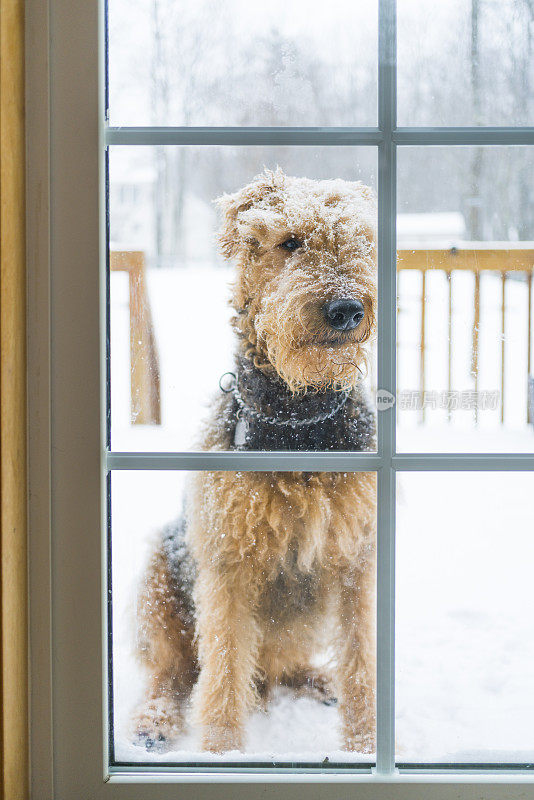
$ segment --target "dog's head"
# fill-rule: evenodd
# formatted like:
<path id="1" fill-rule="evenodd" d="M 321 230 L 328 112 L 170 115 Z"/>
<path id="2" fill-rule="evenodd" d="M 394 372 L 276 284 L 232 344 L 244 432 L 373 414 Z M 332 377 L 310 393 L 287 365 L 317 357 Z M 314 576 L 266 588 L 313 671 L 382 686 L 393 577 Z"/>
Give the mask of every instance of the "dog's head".
<path id="1" fill-rule="evenodd" d="M 233 305 L 237 313 L 235 324 L 257 366 L 274 368 L 292 391 L 329 388 L 350 388 L 363 372 L 367 361 L 366 344 L 375 332 L 376 291 L 375 204 L 373 191 L 360 182 L 337 180 L 319 181 L 290 177 L 277 170 L 264 172 L 238 192 L 219 198 L 218 203 L 224 215 L 220 238 L 223 254 L 237 265 L 237 278 L 233 288 Z"/>

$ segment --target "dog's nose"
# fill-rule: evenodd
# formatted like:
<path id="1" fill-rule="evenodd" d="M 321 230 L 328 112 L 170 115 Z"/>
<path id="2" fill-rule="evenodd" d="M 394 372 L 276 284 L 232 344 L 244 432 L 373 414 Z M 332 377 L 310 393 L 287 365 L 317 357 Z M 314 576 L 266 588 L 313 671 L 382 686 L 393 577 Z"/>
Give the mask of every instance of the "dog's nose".
<path id="1" fill-rule="evenodd" d="M 329 326 L 340 331 L 347 331 L 352 330 L 358 326 L 364 317 L 364 307 L 362 301 L 349 298 L 343 298 L 327 302 L 323 307 L 324 316 Z"/>

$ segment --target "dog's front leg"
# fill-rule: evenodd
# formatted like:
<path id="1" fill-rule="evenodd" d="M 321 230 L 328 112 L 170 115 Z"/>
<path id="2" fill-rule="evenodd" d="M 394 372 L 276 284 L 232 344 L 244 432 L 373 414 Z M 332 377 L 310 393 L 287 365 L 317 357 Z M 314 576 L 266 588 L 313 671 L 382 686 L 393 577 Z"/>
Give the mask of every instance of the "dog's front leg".
<path id="1" fill-rule="evenodd" d="M 362 567 L 348 571 L 342 576 L 339 599 L 340 635 L 340 651 L 338 663 L 338 689 L 340 696 L 340 710 L 342 717 L 344 748 L 348 750 L 368 753 L 375 751 L 376 731 L 375 687 L 376 683 L 376 637 L 375 594 L 376 588 L 375 560 L 374 555 Z"/>
<path id="2" fill-rule="evenodd" d="M 200 673 L 194 696 L 195 717 L 202 727 L 202 748 L 216 752 L 243 748 L 244 717 L 255 703 L 254 675 L 256 670 L 259 635 L 255 617 L 255 592 L 246 567 L 240 564 L 218 569 L 212 566 L 200 568 L 197 583 L 197 625 L 199 649 Z"/>

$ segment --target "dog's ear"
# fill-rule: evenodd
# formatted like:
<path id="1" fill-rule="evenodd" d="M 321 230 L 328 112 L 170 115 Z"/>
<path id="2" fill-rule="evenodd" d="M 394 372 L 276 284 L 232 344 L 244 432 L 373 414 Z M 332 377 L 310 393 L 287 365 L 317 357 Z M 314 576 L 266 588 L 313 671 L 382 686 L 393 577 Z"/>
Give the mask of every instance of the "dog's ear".
<path id="1" fill-rule="evenodd" d="M 230 258 L 235 255 L 239 239 L 237 224 L 237 218 L 239 213 L 248 209 L 252 206 L 253 200 L 243 197 L 244 189 L 232 194 L 225 194 L 218 198 L 215 202 L 221 212 L 222 218 L 222 223 L 219 232 L 219 243 L 221 252 L 226 258 Z"/>
<path id="2" fill-rule="evenodd" d="M 265 170 L 250 183 L 233 194 L 225 194 L 215 200 L 216 205 L 221 210 L 222 222 L 219 234 L 219 242 L 222 254 L 227 258 L 235 256 L 239 247 L 243 242 L 243 234 L 240 230 L 239 217 L 243 212 L 247 212 L 255 205 L 269 198 L 273 198 L 283 186 L 285 177 L 281 170 L 277 169 L 276 171 Z M 265 217 L 266 209 L 261 214 Z"/>

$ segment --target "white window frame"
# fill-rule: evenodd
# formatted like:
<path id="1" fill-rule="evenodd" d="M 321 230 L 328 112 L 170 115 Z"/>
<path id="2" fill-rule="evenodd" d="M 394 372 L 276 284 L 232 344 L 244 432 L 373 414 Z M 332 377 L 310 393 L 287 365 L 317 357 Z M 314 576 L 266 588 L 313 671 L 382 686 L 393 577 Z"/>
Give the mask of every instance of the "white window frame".
<path id="1" fill-rule="evenodd" d="M 379 0 L 378 128 L 107 128 L 104 119 L 104 5 L 96 0 L 27 0 L 27 82 L 29 341 L 31 738 L 32 796 L 36 800 L 74 800 L 82 797 L 139 800 L 198 797 L 320 797 L 427 798 L 479 797 L 491 790 L 492 798 L 524 797 L 534 777 L 526 770 L 487 766 L 479 769 L 395 769 L 394 674 L 395 475 L 403 471 L 534 470 L 534 454 L 396 454 L 394 409 L 381 412 L 377 453 L 109 453 L 106 444 L 106 309 L 104 155 L 107 144 L 375 145 L 378 150 L 379 243 L 378 386 L 395 394 L 396 315 L 395 190 L 397 148 L 407 145 L 534 145 L 534 128 L 396 128 L 396 0 Z M 107 711 L 107 561 L 106 486 L 109 469 L 207 469 L 233 470 L 378 470 L 377 767 L 343 772 L 266 770 L 247 767 L 233 772 L 214 767 L 201 771 L 146 768 L 118 770 L 108 766 L 106 741 Z"/>

